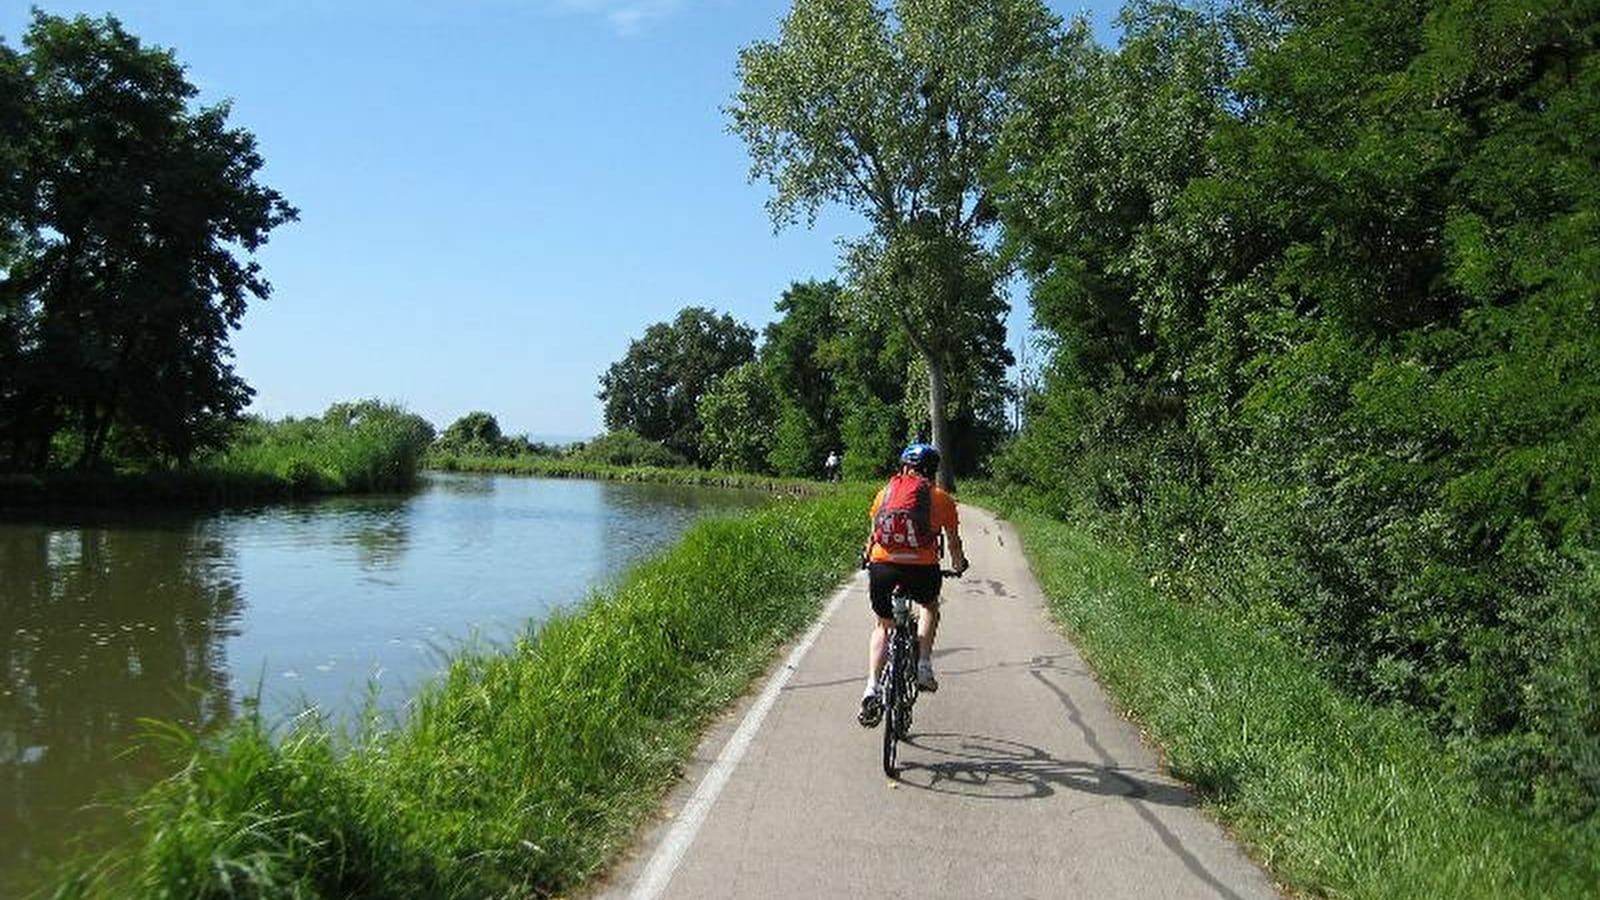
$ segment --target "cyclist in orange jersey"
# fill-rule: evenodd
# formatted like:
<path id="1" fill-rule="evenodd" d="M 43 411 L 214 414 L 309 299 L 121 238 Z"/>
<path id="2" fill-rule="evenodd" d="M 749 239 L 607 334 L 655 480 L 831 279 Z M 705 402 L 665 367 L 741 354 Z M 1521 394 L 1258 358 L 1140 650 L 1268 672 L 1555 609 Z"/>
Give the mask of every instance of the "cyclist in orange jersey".
<path id="1" fill-rule="evenodd" d="M 869 598 L 877 619 L 869 636 L 869 668 L 857 721 L 864 727 L 876 727 L 883 714 L 877 678 L 884 665 L 888 636 L 894 627 L 889 595 L 899 584 L 921 608 L 918 623 L 919 656 L 917 682 L 921 691 L 934 692 L 940 687 L 930 664 L 939 621 L 939 595 L 942 582 L 939 558 L 947 547 L 954 572 L 964 572 L 968 566 L 961 542 L 957 507 L 953 497 L 932 482 L 941 462 L 937 449 L 925 443 L 913 443 L 901 454 L 899 471 L 875 496 L 869 516 L 874 525 L 863 555 L 869 575 Z"/>

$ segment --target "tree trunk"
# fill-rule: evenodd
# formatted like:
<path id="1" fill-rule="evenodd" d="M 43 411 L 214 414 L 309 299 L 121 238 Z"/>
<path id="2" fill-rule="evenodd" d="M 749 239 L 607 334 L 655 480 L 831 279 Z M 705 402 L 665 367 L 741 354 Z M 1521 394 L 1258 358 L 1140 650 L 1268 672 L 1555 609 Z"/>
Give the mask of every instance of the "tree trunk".
<path id="1" fill-rule="evenodd" d="M 81 470 L 88 471 L 98 468 L 102 462 L 109 432 L 114 414 L 111 408 L 94 403 L 87 404 L 83 414 L 83 436 L 84 442 L 78 466 Z"/>
<path id="2" fill-rule="evenodd" d="M 948 492 L 955 488 L 953 474 L 954 468 L 953 449 L 947 413 L 948 399 L 947 375 L 944 363 L 932 354 L 924 354 L 928 372 L 929 396 L 929 413 L 932 432 L 932 443 L 940 455 L 941 462 L 937 479 L 939 486 Z"/>

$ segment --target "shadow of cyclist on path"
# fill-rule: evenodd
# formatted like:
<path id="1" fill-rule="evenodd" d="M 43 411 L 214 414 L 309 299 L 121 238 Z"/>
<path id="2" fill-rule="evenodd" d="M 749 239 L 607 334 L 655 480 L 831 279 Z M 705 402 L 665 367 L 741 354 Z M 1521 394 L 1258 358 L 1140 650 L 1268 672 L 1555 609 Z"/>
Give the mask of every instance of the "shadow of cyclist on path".
<path id="1" fill-rule="evenodd" d="M 1198 801 L 1182 786 L 1153 780 L 1116 767 L 1075 760 L 1057 759 L 1041 748 L 1016 741 L 985 735 L 936 732 L 912 735 L 907 742 L 924 752 L 919 760 L 904 762 L 901 783 L 907 787 L 984 799 L 1009 800 L 1040 799 L 1054 795 L 1058 790 L 1129 798 L 1168 806 L 1193 807 Z"/>

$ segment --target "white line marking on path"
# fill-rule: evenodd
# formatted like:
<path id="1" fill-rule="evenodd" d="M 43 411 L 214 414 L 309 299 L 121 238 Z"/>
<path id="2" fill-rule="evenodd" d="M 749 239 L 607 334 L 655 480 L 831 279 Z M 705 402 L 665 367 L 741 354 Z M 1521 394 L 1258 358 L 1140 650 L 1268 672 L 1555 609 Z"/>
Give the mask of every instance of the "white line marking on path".
<path id="1" fill-rule="evenodd" d="M 657 848 L 644 872 L 629 895 L 630 900 L 655 900 L 663 893 L 718 796 L 751 744 L 765 717 L 828 621 L 850 591 L 856 578 L 835 594 L 822 614 L 791 652 L 782 667 L 775 672 L 686 804 L 669 832 Z"/>

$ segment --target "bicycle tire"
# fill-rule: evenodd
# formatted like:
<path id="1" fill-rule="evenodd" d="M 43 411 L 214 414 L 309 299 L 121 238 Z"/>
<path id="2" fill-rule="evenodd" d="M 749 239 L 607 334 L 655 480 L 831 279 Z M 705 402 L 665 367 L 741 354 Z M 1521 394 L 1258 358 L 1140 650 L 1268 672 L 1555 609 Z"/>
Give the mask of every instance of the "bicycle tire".
<path id="1" fill-rule="evenodd" d="M 912 721 L 911 712 L 920 694 L 920 689 L 917 682 L 917 673 L 920 663 L 920 643 L 916 633 L 912 632 L 906 636 L 906 655 L 907 660 L 901 694 L 905 707 L 901 720 L 901 729 L 898 736 L 902 740 L 907 739 Z"/>
<path id="2" fill-rule="evenodd" d="M 891 778 L 898 778 L 897 755 L 897 742 L 905 740 L 909 735 L 912 708 L 916 698 L 915 669 L 918 649 L 914 632 L 898 627 L 891 633 L 888 662 L 883 676 L 884 704 L 883 766 L 885 774 Z"/>
<path id="3" fill-rule="evenodd" d="M 897 647 L 891 642 L 890 658 L 882 679 L 883 703 L 882 767 L 886 777 L 897 778 L 897 742 L 900 736 L 901 696 L 902 691 Z"/>

